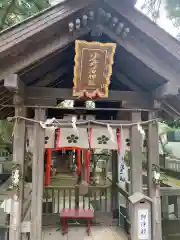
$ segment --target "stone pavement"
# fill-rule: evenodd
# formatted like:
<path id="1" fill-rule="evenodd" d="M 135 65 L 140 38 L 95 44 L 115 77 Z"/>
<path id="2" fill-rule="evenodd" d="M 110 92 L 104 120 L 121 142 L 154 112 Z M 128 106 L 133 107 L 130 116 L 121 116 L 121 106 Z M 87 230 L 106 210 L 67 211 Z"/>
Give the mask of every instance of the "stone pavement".
<path id="1" fill-rule="evenodd" d="M 44 228 L 43 231 L 43 240 L 77 240 L 75 239 L 80 240 L 128 240 L 127 236 L 126 236 L 120 228 L 115 227 L 95 226 L 92 227 L 90 236 L 87 236 L 86 229 L 85 227 L 73 226 L 69 226 L 69 230 L 68 234 L 63 236 L 60 231 L 57 231 L 57 228 Z"/>

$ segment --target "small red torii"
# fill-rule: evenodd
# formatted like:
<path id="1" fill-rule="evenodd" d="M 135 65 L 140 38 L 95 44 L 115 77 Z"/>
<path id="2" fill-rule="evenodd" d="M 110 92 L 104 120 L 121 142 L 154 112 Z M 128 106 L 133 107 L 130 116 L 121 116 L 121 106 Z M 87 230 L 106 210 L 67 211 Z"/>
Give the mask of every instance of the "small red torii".
<path id="1" fill-rule="evenodd" d="M 58 146 L 59 139 L 60 135 L 60 129 L 58 129 L 57 137 L 56 142 L 56 146 L 55 150 L 58 151 L 63 149 L 66 150 L 76 150 L 77 154 L 77 169 L 76 173 L 79 174 L 81 171 L 81 151 L 84 151 L 85 155 L 85 164 L 87 171 L 87 180 L 86 180 L 89 185 L 90 181 L 90 150 L 88 149 L 84 149 L 77 147 L 62 147 L 62 148 Z M 45 186 L 48 186 L 50 183 L 51 168 L 52 156 L 52 151 L 55 149 L 51 148 L 46 148 L 47 152 L 46 170 L 45 177 Z"/>

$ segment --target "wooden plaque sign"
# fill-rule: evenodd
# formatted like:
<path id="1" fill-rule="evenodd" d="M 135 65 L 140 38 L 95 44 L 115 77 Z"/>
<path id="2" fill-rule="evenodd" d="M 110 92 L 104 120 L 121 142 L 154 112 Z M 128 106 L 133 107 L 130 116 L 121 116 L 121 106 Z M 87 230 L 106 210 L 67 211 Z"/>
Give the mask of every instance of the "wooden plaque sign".
<path id="1" fill-rule="evenodd" d="M 76 42 L 75 49 L 76 53 L 75 57 L 74 78 L 73 96 L 82 97 L 84 96 L 88 98 L 92 98 L 99 97 L 104 98 L 108 97 L 108 88 L 110 83 L 110 79 L 112 72 L 113 59 L 114 57 L 116 47 L 116 43 L 109 43 L 89 42 L 77 40 Z"/>

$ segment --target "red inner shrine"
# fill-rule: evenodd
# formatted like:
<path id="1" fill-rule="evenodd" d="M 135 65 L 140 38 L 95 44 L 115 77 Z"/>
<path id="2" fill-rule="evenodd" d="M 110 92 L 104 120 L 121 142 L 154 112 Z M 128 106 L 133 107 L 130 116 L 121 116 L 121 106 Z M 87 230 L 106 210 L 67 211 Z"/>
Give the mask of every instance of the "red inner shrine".
<path id="1" fill-rule="evenodd" d="M 56 142 L 56 146 L 55 150 L 57 151 L 62 150 L 75 150 L 77 154 L 77 166 L 76 173 L 78 176 L 81 172 L 81 151 L 84 151 L 85 157 L 85 164 L 87 172 L 87 177 L 86 181 L 89 185 L 90 181 L 90 150 L 88 149 L 84 149 L 77 147 L 59 147 L 58 145 L 60 134 L 60 129 L 58 129 Z M 51 167 L 52 157 L 52 153 L 53 149 L 51 148 L 46 148 L 47 152 L 46 167 L 45 182 L 45 186 L 48 186 L 50 183 Z"/>
<path id="2" fill-rule="evenodd" d="M 91 153 L 90 151 L 91 145 L 92 129 L 90 129 L 89 134 L 89 149 L 85 149 L 78 147 L 59 147 L 60 130 L 60 127 L 57 132 L 56 143 L 55 151 L 66 150 L 75 150 L 77 154 L 77 158 L 76 165 L 77 163 L 76 174 L 78 175 L 80 174 L 82 169 L 81 162 L 81 151 L 84 151 L 85 161 L 85 165 L 87 173 L 87 176 L 86 181 L 89 185 L 90 181 L 90 161 Z M 45 182 L 45 186 L 47 186 L 50 184 L 51 166 L 52 158 L 52 154 L 53 148 L 46 148 L 47 153 L 46 166 Z M 117 148 L 119 154 L 120 151 L 121 137 L 121 133 L 119 127 L 117 130 L 117 136 L 118 150 Z"/>

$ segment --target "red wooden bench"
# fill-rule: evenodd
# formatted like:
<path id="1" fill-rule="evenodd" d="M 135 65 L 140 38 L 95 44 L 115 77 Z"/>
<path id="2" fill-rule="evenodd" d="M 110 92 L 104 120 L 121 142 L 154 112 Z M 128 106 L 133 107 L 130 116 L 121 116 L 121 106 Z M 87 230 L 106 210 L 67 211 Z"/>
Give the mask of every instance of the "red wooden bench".
<path id="1" fill-rule="evenodd" d="M 63 208 L 60 213 L 60 217 L 62 220 L 62 234 L 68 233 L 68 224 L 67 220 L 70 219 L 87 219 L 87 233 L 89 236 L 91 227 L 91 222 L 94 217 L 94 214 L 92 210 L 88 209 L 75 209 Z"/>

